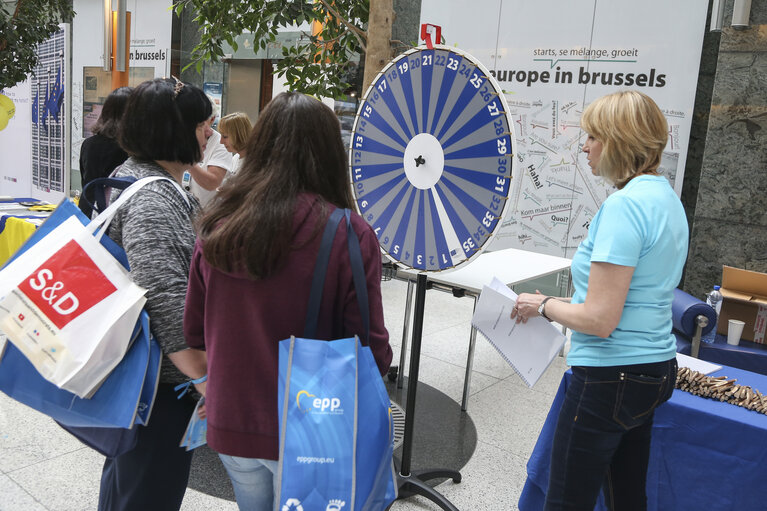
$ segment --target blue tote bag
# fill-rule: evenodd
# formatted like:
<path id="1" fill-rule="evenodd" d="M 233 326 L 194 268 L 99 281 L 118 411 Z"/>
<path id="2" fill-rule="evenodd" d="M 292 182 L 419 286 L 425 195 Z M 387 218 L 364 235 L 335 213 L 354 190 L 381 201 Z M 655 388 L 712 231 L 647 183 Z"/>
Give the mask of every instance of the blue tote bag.
<path id="1" fill-rule="evenodd" d="M 148 315 L 142 311 L 133 331 L 131 344 L 125 356 L 90 399 L 83 399 L 47 381 L 12 343 L 7 343 L 4 352 L 0 354 L 0 389 L 10 397 L 49 416 L 86 443 L 104 454 L 113 455 L 124 448 L 116 449 L 127 431 L 117 431 L 125 428 L 135 434 L 134 424 L 144 424 L 148 422 L 157 389 L 161 359 L 161 349 L 150 333 Z M 66 198 L 13 257 L 15 259 L 64 221 L 73 216 L 85 225 L 89 221 L 74 204 Z M 124 267 L 128 267 L 127 257 L 122 249 L 107 236 L 102 236 L 100 242 Z M 94 429 L 96 437 L 90 442 L 88 429 Z M 80 427 L 84 429 L 78 434 L 75 429 Z"/>
<path id="2" fill-rule="evenodd" d="M 338 224 L 345 216 L 352 269 L 366 336 L 369 330 L 369 312 L 366 283 L 358 239 L 351 225 L 349 210 L 336 209 L 327 221 L 315 267 L 305 330 L 303 338 L 291 337 L 280 342 L 278 408 L 281 419 L 280 436 L 280 455 L 276 486 L 276 510 L 316 510 L 373 511 L 386 509 L 396 498 L 397 490 L 393 462 L 393 425 L 389 398 L 370 348 L 361 344 L 358 337 L 329 341 L 314 340 L 328 260 Z"/>

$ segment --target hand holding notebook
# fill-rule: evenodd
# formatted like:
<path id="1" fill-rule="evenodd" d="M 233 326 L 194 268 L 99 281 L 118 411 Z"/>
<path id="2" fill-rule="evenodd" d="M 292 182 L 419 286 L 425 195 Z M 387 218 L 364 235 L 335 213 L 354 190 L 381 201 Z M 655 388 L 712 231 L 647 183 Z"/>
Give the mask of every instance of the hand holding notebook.
<path id="1" fill-rule="evenodd" d="M 516 302 L 517 295 L 497 278 L 488 286 L 484 286 L 478 301 L 472 321 L 472 325 L 485 336 L 501 355 L 514 369 L 530 388 L 535 384 L 561 349 L 565 341 L 565 337 L 557 327 L 542 317 L 535 317 L 524 323 L 518 323 L 509 316 Z"/>

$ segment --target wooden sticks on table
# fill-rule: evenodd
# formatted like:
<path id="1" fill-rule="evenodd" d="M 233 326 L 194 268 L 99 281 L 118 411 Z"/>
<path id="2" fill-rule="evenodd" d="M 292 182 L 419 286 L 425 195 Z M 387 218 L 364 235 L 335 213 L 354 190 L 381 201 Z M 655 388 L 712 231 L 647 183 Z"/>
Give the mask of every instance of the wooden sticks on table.
<path id="1" fill-rule="evenodd" d="M 678 370 L 676 388 L 706 398 L 716 399 L 749 409 L 760 413 L 767 414 L 767 396 L 749 386 L 736 385 L 736 379 L 729 379 L 725 376 L 711 377 L 707 376 L 702 373 L 683 367 Z"/>

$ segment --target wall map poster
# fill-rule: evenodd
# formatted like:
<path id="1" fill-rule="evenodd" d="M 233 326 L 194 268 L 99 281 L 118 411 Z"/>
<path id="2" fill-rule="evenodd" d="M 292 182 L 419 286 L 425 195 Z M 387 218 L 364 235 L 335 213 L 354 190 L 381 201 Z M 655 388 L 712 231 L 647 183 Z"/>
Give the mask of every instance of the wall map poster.
<path id="1" fill-rule="evenodd" d="M 614 188 L 599 177 L 592 176 L 584 154 L 579 151 L 585 137 L 578 124 L 584 107 L 600 96 L 623 89 L 638 89 L 654 99 L 666 116 L 669 126 L 669 137 L 660 168 L 679 195 L 681 191 L 708 3 L 692 0 L 631 2 L 627 0 L 533 0 L 476 0 L 472 3 L 458 0 L 423 0 L 420 22 L 441 25 L 445 43 L 471 53 L 488 67 L 504 92 L 514 124 L 517 148 L 517 163 L 509 194 L 510 208 L 490 249 L 517 248 L 571 258 L 586 233 L 592 217 Z"/>

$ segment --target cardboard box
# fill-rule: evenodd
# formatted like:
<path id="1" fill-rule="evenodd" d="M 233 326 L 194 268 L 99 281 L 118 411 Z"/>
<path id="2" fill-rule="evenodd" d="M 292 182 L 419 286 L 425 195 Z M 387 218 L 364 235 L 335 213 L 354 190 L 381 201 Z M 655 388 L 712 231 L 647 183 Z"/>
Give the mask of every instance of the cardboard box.
<path id="1" fill-rule="evenodd" d="M 765 330 L 767 326 L 767 274 L 723 266 L 722 283 L 720 290 L 723 296 L 723 300 L 717 327 L 717 333 L 727 336 L 728 319 L 737 319 L 745 322 L 742 339 L 765 344 Z"/>

